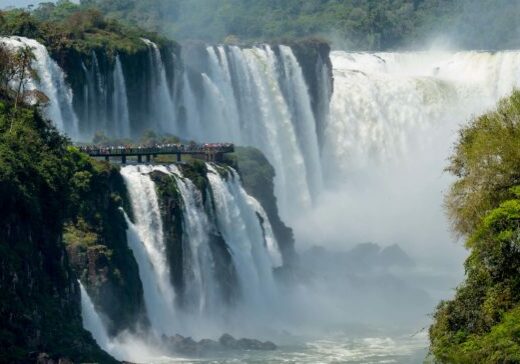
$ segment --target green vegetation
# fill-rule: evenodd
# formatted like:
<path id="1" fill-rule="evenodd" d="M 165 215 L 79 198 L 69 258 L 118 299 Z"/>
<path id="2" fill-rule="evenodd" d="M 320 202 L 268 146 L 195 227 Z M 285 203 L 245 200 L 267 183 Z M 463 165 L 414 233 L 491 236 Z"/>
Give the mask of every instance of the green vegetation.
<path id="1" fill-rule="evenodd" d="M 162 46 L 175 47 L 174 43 L 168 41 L 154 33 L 145 31 L 134 26 L 133 27 L 122 24 L 115 20 L 106 18 L 96 9 L 85 8 L 67 1 L 58 1 L 57 5 L 49 2 L 43 3 L 31 12 L 19 9 L 0 12 L 0 35 L 17 35 L 35 39 L 46 45 L 51 53 L 58 55 L 69 50 L 73 50 L 81 54 L 90 55 L 91 50 L 98 50 L 111 55 L 118 53 L 132 54 L 142 51 L 146 51 L 147 45 L 140 38 L 147 38 Z"/>
<path id="2" fill-rule="evenodd" d="M 121 211 L 122 207 L 128 214 L 132 211 L 124 182 L 117 168 L 105 162 L 97 162 L 80 153 L 73 153 L 76 169 L 70 181 L 71 191 L 69 206 L 70 211 L 64 230 L 63 238 L 72 267 L 78 277 L 83 283 L 96 306 L 111 318 L 108 327 L 109 332 L 114 335 L 125 329 L 134 329 L 139 326 L 144 327 L 146 324 L 142 285 L 139 278 L 138 267 L 132 252 L 128 247 L 126 234 L 127 224 Z"/>
<path id="3" fill-rule="evenodd" d="M 458 177 L 446 199 L 448 211 L 457 232 L 468 237 L 466 244 L 471 253 L 465 264 L 467 279 L 458 289 L 454 299 L 440 304 L 434 316 L 435 321 L 430 329 L 431 351 L 440 362 L 459 363 L 515 363 L 520 361 L 520 126 L 520 91 L 515 91 L 511 97 L 500 102 L 497 110 L 476 118 L 469 126 L 463 128 L 448 170 Z"/>
<path id="4" fill-rule="evenodd" d="M 519 28 L 518 20 L 520 9 L 516 1 L 499 0 L 337 0 L 130 0 L 81 0 L 84 7 L 98 7 L 104 14 L 181 40 L 202 40 L 212 42 L 268 41 L 284 38 L 299 38 L 313 36 L 320 36 L 346 47 L 360 49 L 386 49 L 412 44 L 422 45 L 434 34 L 447 34 L 461 46 L 469 48 L 517 48 L 520 44 L 517 36 Z"/>
<path id="5" fill-rule="evenodd" d="M 46 103 L 40 102 L 31 107 L 36 91 L 26 92 L 25 85 L 29 76 L 34 77 L 29 63 L 33 56 L 29 49 L 14 51 L 0 45 L 0 57 L 5 61 L 0 68 L 0 192 L 0 204 L 4 208 L 0 214 L 0 285 L 7 288 L 0 295 L 0 346 L 14 349 L 0 354 L 0 362 L 17 362 L 28 360 L 29 353 L 44 351 L 54 357 L 68 357 L 78 361 L 99 360 L 103 362 L 112 362 L 111 358 L 100 350 L 90 336 L 82 327 L 77 279 L 81 279 L 97 305 L 101 306 L 112 318 L 110 329 L 113 333 L 147 323 L 139 320 L 144 311 L 143 294 L 136 263 L 126 241 L 126 223 L 119 208 L 130 210 L 126 189 L 118 170 L 107 163 L 96 162 L 80 152 L 46 120 L 42 118 L 39 108 Z M 42 94 L 36 101 L 45 100 L 46 96 Z"/>
<path id="6" fill-rule="evenodd" d="M 10 349 L 0 352 L 0 362 L 16 363 L 29 361 L 29 352 L 46 352 L 55 358 L 68 357 L 78 362 L 93 361 L 112 363 L 113 359 L 99 349 L 89 333 L 82 329 L 79 290 L 72 271 L 68 264 L 65 249 L 61 239 L 63 226 L 69 220 L 73 211 L 81 207 L 75 199 L 75 186 L 69 182 L 77 179 L 82 167 L 78 160 L 85 158 L 70 147 L 68 140 L 61 136 L 49 122 L 41 117 L 36 107 L 30 107 L 22 102 L 15 108 L 15 101 L 1 89 L 0 94 L 0 207 L 0 288 L 0 347 Z"/>

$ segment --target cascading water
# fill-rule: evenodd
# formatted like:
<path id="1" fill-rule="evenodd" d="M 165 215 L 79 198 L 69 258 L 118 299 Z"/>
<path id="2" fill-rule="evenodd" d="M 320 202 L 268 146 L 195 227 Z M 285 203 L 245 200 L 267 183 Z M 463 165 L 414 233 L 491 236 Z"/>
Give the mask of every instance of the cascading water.
<path id="1" fill-rule="evenodd" d="M 78 281 L 80 287 L 81 299 L 81 309 L 82 315 L 83 327 L 91 333 L 99 346 L 105 350 L 109 351 L 109 345 L 110 341 L 108 333 L 89 296 L 86 290 L 82 284 Z"/>
<path id="2" fill-rule="evenodd" d="M 271 46 L 266 46 L 242 49 L 238 47 L 207 47 L 208 69 L 201 72 L 202 90 L 192 91 L 196 88 L 185 84 L 184 102 L 188 117 L 196 114 L 195 127 L 187 122 L 188 137 L 199 140 L 228 140 L 238 144 L 254 146 L 262 150 L 276 170 L 275 190 L 282 216 L 287 217 L 295 216 L 301 209 L 310 207 L 315 192 L 321 187 L 321 171 L 315 127 L 316 123 L 311 109 L 309 96 L 302 71 L 289 47 L 278 47 L 279 57 Z M 200 100 L 191 100 L 196 95 L 200 95 Z"/>
<path id="3" fill-rule="evenodd" d="M 38 79 L 30 79 L 27 85 L 25 86 L 26 90 L 38 90 L 44 93 L 49 100 L 48 104 L 45 108 L 45 113 L 48 118 L 53 121 L 56 127 L 67 134 L 72 138 L 78 137 L 78 120 L 72 106 L 72 93 L 70 88 L 65 81 L 64 73 L 54 60 L 50 57 L 45 46 L 35 40 L 22 37 L 0 37 L 0 42 L 13 49 L 19 49 L 25 47 L 29 47 L 32 51 L 35 57 L 32 65 L 38 75 Z"/>
<path id="4" fill-rule="evenodd" d="M 275 265 L 280 263 L 279 250 L 273 245 L 274 239 L 270 227 L 264 229 L 259 221 L 259 216 L 265 218 L 265 214 L 256 200 L 247 194 L 241 186 L 238 175 L 232 170 L 226 181 L 216 168 L 208 164 L 208 177 L 211 187 L 215 211 L 215 215 L 219 229 L 229 247 L 240 283 L 240 287 L 245 305 L 258 314 L 267 308 L 275 301 L 276 293 L 272 269 Z M 264 220 L 264 226 L 268 224 L 268 220 Z M 269 237 L 264 239 L 264 234 Z"/>
<path id="5" fill-rule="evenodd" d="M 207 335 L 211 327 L 216 335 L 226 326 L 222 316 L 231 311 L 235 319 L 231 325 L 238 325 L 238 316 L 243 319 L 263 313 L 267 314 L 269 305 L 277 298 L 272 269 L 281 265 L 281 255 L 266 213 L 258 202 L 244 191 L 237 174 L 233 170 L 220 172 L 230 174 L 223 178 L 212 165 L 208 164 L 208 177 L 211 187 L 212 204 L 204 205 L 201 193 L 189 179 L 185 179 L 177 166 L 125 166 L 121 171 L 130 195 L 135 222 L 131 222 L 127 216 L 129 245 L 137 261 L 144 290 L 146 307 L 152 329 L 158 334 L 172 335 L 176 333 L 195 335 Z M 182 199 L 183 239 L 182 249 L 184 278 L 183 304 L 176 303 L 174 289 L 170 276 L 171 263 L 167 257 L 160 210 L 154 183 L 149 175 L 153 170 L 173 177 Z M 229 270 L 229 267 L 219 267 L 214 257 L 215 251 L 211 247 L 211 234 L 221 235 L 230 251 L 231 263 L 235 268 L 239 284 L 239 298 L 236 307 L 226 307 L 224 295 L 217 280 L 219 268 Z"/>
<path id="6" fill-rule="evenodd" d="M 124 76 L 122 67 L 120 57 L 116 55 L 113 80 L 114 78 L 113 105 L 113 113 L 112 118 L 116 121 L 114 130 L 116 136 L 130 138 L 130 124 L 128 106 L 128 100 Z"/>
<path id="7" fill-rule="evenodd" d="M 210 222 L 203 205 L 202 199 L 202 195 L 190 180 L 183 178 L 182 173 L 175 165 L 170 165 L 167 170 L 175 179 L 178 188 L 183 200 L 183 241 L 187 242 L 185 247 L 184 262 L 184 276 L 186 280 L 185 285 L 186 289 L 185 294 L 187 309 L 196 314 L 205 314 L 209 311 L 214 310 L 221 306 L 222 302 L 219 298 L 219 293 L 215 291 L 217 284 L 215 280 L 215 275 L 213 271 L 215 265 L 211 253 L 209 244 Z"/>
<path id="8" fill-rule="evenodd" d="M 437 259 L 442 264 L 447 262 L 445 251 L 457 252 L 449 256 L 454 266 L 459 266 L 464 250 L 453 245 L 442 210 L 442 196 L 450 181 L 448 176 L 442 174 L 458 129 L 473 115 L 477 115 L 493 107 L 500 98 L 508 95 L 520 82 L 520 52 L 464 52 L 356 53 L 338 52 L 331 53 L 334 75 L 334 91 L 330 105 L 330 112 L 324 132 L 322 164 L 327 185 L 315 209 L 293 224 L 298 241 L 310 244 L 317 241 L 330 245 L 340 246 L 366 241 L 378 241 L 397 242 L 417 257 L 430 261 Z"/>
<path id="9" fill-rule="evenodd" d="M 421 129 L 429 141 L 437 138 L 449 128 L 454 129 L 471 115 L 483 111 L 509 92 L 518 82 L 518 52 L 474 52 L 356 53 L 333 52 L 331 58 L 334 70 L 334 85 L 330 84 L 327 62 L 318 57 L 316 68 L 318 90 L 310 93 L 302 69 L 289 46 L 260 46 L 249 48 L 230 46 L 207 47 L 201 60 L 184 59 L 185 72 L 173 81 L 169 80 L 159 46 L 143 38 L 148 47 L 150 70 L 143 72 L 147 93 L 142 112 L 150 120 L 142 120 L 142 114 L 134 120 L 130 117 L 126 78 L 118 55 L 106 74 L 95 53 L 84 68 L 87 82 L 85 88 L 79 138 L 88 139 L 99 129 L 114 137 L 126 137 L 146 128 L 177 134 L 182 137 L 203 142 L 228 141 L 261 149 L 276 170 L 275 191 L 282 217 L 294 225 L 299 217 L 324 190 L 323 181 L 329 186 L 362 179 L 366 164 L 376 160 L 380 163 L 392 158 L 398 158 L 414 148 L 410 143 L 420 143 L 414 134 Z M 58 127 L 74 138 L 77 132 L 77 120 L 72 109 L 70 89 L 64 84 L 63 74 L 50 58 L 42 45 L 29 39 L 12 37 L 3 39 L 14 46 L 31 45 L 37 50 L 37 66 L 42 90 L 51 100 L 48 113 Z M 325 103 L 334 88 L 330 106 Z M 322 96 L 313 101 L 310 95 L 315 93 Z M 437 132 L 429 135 L 428 130 Z"/>
<path id="10" fill-rule="evenodd" d="M 176 334 L 175 296 L 173 288 L 170 282 L 170 268 L 167 260 L 163 232 L 163 226 L 154 184 L 149 175 L 153 168 L 148 166 L 128 166 L 121 169 L 121 173 L 125 181 L 132 203 L 132 207 L 135 218 L 135 225 L 127 218 L 129 229 L 127 234 L 130 247 L 133 251 L 139 266 L 139 274 L 143 284 L 145 303 L 149 319 L 153 328 L 160 334 Z"/>
<path id="11" fill-rule="evenodd" d="M 155 128 L 164 133 L 176 133 L 176 125 L 174 116 L 175 114 L 175 109 L 172 96 L 172 93 L 168 84 L 164 65 L 159 48 L 156 44 L 149 40 L 143 38 L 142 40 L 149 48 L 150 65 L 152 72 L 150 80 L 150 89 L 153 95 L 151 109 L 152 113 L 151 118 L 156 122 Z"/>
<path id="12" fill-rule="evenodd" d="M 317 126 L 311 106 L 311 101 L 306 83 L 300 66 L 290 47 L 283 45 L 279 47 L 282 58 L 283 73 L 281 86 L 291 111 L 292 122 L 295 127 L 298 138 L 298 142 L 303 155 L 306 167 L 307 177 L 307 181 L 312 196 L 316 196 L 322 188 L 322 175 L 320 159 L 320 149 L 316 130 Z"/>
<path id="13" fill-rule="evenodd" d="M 121 138 L 126 138 L 131 136 L 130 122 L 128 104 L 128 98 L 124 73 L 119 55 L 116 55 L 113 65 L 106 65 L 103 67 L 109 67 L 110 71 L 104 71 L 96 52 L 92 51 L 91 55 L 88 60 L 88 67 L 82 62 L 82 69 L 85 79 L 85 84 L 81 91 L 84 99 L 80 102 L 75 102 L 80 110 L 80 139 L 85 140 L 89 140 L 97 132 L 102 132 L 112 137 Z"/>
<path id="14" fill-rule="evenodd" d="M 282 216 L 294 226 L 299 244 L 326 244 L 343 246 L 369 240 L 402 244 L 414 254 L 441 252 L 444 261 L 446 249 L 455 250 L 446 231 L 440 198 L 449 181 L 441 174 L 457 129 L 473 115 L 483 112 L 520 84 L 520 52 L 488 52 L 332 53 L 333 85 L 328 76 L 327 64 L 322 60 L 316 64 L 320 100 L 312 99 L 302 68 L 291 49 L 286 46 L 242 48 L 231 46 L 207 47 L 202 61 L 185 59 L 186 70 L 174 83 L 170 82 L 158 46 L 147 40 L 150 70 L 143 73 L 147 93 L 143 115 L 134 119 L 129 95 L 132 91 L 124 73 L 128 66 L 117 56 L 109 68 L 95 55 L 83 65 L 85 80 L 79 129 L 72 105 L 72 94 L 60 69 L 39 42 L 21 37 L 1 38 L 10 47 L 32 46 L 36 59 L 34 66 L 40 78 L 29 83 L 29 89 L 38 88 L 51 99 L 46 112 L 56 126 L 73 138 L 89 139 L 97 129 L 117 137 L 135 136 L 137 127 L 151 128 L 156 131 L 178 133 L 181 137 L 207 142 L 229 141 L 259 148 L 276 170 L 275 191 Z M 245 193 L 235 172 L 207 165 L 210 201 L 203 205 L 200 191 L 175 167 L 128 166 L 121 169 L 132 201 L 134 223 L 128 218 L 128 242 L 138 263 L 150 323 L 155 334 L 199 333 L 205 330 L 189 328 L 196 317 L 222 325 L 218 318 L 224 305 L 215 274 L 211 237 L 217 236 L 224 241 L 236 273 L 240 296 L 232 315 L 239 324 L 254 316 L 260 320 L 268 318 L 278 296 L 272 270 L 281 264 L 279 249 L 266 215 L 259 203 Z M 167 258 L 162 219 L 154 184 L 149 175 L 154 169 L 173 177 L 182 198 L 185 299 L 192 307 L 178 307 Z M 102 346 L 109 342 L 92 305 L 82 287 L 82 306 L 86 315 L 85 326 L 92 330 Z M 437 249 L 424 249 L 428 243 Z"/>
<path id="15" fill-rule="evenodd" d="M 334 92 L 331 103 L 330 121 L 325 131 L 326 160 L 331 161 L 327 175 L 335 174 L 330 168 L 339 169 L 348 174 L 359 168 L 365 168 L 367 161 L 376 159 L 382 162 L 402 157 L 418 130 L 428 131 L 449 128 L 456 129 L 459 123 L 465 122 L 471 115 L 478 114 L 493 106 L 499 98 L 506 96 L 520 83 L 520 52 L 502 52 L 494 54 L 478 52 L 445 53 L 441 52 L 395 53 L 364 54 L 333 52 L 331 57 L 334 68 Z"/>

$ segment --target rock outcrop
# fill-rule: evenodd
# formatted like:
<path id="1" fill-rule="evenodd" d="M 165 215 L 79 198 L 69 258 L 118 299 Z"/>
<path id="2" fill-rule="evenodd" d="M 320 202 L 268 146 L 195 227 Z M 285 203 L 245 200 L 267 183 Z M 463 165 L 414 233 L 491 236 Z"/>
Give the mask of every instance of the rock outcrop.
<path id="1" fill-rule="evenodd" d="M 178 354 L 194 356 L 202 356 L 221 352 L 232 351 L 244 351 L 248 350 L 263 351 L 269 351 L 276 350 L 277 346 L 273 343 L 269 341 L 263 342 L 259 340 L 246 338 L 236 339 L 232 336 L 228 334 L 223 334 L 218 341 L 207 339 L 196 341 L 189 337 L 184 337 L 180 335 L 176 335 L 171 337 L 162 336 L 162 341 L 165 348 L 174 353 Z"/>

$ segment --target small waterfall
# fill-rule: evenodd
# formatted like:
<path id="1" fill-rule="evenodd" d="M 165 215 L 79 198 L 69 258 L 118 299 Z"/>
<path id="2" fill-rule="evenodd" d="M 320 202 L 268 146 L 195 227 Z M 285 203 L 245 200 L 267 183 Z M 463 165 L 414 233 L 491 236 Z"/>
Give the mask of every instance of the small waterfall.
<path id="1" fill-rule="evenodd" d="M 132 203 L 133 212 L 136 220 L 135 225 L 127 218 L 129 229 L 127 233 L 130 246 L 139 265 L 139 272 L 145 295 L 145 304 L 152 327 L 160 333 L 172 335 L 176 333 L 176 322 L 174 292 L 170 278 L 170 269 L 167 259 L 163 233 L 163 226 L 155 186 L 149 174 L 154 168 L 149 166 L 126 166 L 121 169 L 121 174 L 125 181 Z"/>
<path id="2" fill-rule="evenodd" d="M 262 228 L 257 211 L 259 204 L 245 192 L 241 185 L 237 174 L 232 171 L 229 175 L 227 180 L 222 177 L 217 169 L 208 163 L 208 179 L 210 183 L 212 192 L 215 212 L 218 228 L 229 247 L 239 280 L 243 303 L 249 309 L 253 309 L 257 314 L 267 309 L 275 301 L 276 291 L 272 269 L 278 262 L 271 260 L 270 250 L 267 244 L 271 244 L 274 239 L 272 235 L 268 238 L 271 242 L 266 243 L 264 236 L 269 229 Z M 268 219 L 263 223 L 268 225 Z"/>
<path id="3" fill-rule="evenodd" d="M 111 137 L 120 138 L 130 137 L 131 134 L 126 83 L 120 58 L 118 54 L 113 62 L 113 68 L 109 71 L 103 71 L 107 67 L 112 67 L 111 65 L 105 65 L 106 61 L 101 65 L 98 56 L 95 51 L 92 51 L 88 68 L 82 61 L 82 67 L 85 77 L 86 84 L 83 89 L 83 98 L 82 102 L 78 102 L 82 117 L 81 134 L 82 139 L 89 140 L 97 132 L 102 132 Z"/>
<path id="4" fill-rule="evenodd" d="M 109 135 L 111 134 L 111 128 L 109 129 L 110 122 L 107 119 L 107 114 L 106 90 L 99 66 L 99 61 L 95 51 L 92 51 L 88 63 L 89 67 L 82 61 L 81 65 L 86 82 L 83 89 L 83 99 L 81 105 L 81 120 L 80 131 L 82 140 L 90 140 L 96 132 L 103 132 Z"/>
<path id="5" fill-rule="evenodd" d="M 306 167 L 306 178 L 311 192 L 311 196 L 316 196 L 322 190 L 322 175 L 320 159 L 320 149 L 316 129 L 316 121 L 311 106 L 311 102 L 308 88 L 305 82 L 302 70 L 290 47 L 282 46 L 279 47 L 283 60 L 283 80 L 282 85 L 289 88 L 284 89 L 284 93 L 291 111 L 291 115 L 298 137 L 298 143 L 303 154 Z"/>
<path id="6" fill-rule="evenodd" d="M 182 107 L 183 113 L 182 125 L 179 125 L 179 128 L 183 135 L 185 135 L 189 139 L 193 139 L 200 135 L 202 128 L 200 115 L 198 103 L 193 90 L 189 81 L 187 72 L 184 72 L 183 78 L 182 99 L 183 109 Z"/>
<path id="7" fill-rule="evenodd" d="M 89 114 L 91 118 L 89 125 L 94 128 L 91 130 L 92 134 L 99 131 L 105 131 L 110 134 L 109 122 L 107 119 L 107 102 L 108 104 L 107 95 L 107 86 L 101 71 L 98 57 L 95 51 L 92 51 L 91 60 L 91 69 L 89 70 L 89 74 L 87 78 L 89 85 L 89 94 L 91 98 L 88 106 L 90 110 Z"/>
<path id="8" fill-rule="evenodd" d="M 222 303 L 216 291 L 217 284 L 215 280 L 214 267 L 215 266 L 209 244 L 210 222 L 203 205 L 202 199 L 202 195 L 193 183 L 188 179 L 183 178 L 181 171 L 174 165 L 168 166 L 168 171 L 175 179 L 178 188 L 183 200 L 183 240 L 187 242 L 184 260 L 184 275 L 187 280 L 185 284 L 186 289 L 185 294 L 185 298 L 187 305 L 191 306 L 193 312 L 200 314 L 204 314 L 211 310 L 215 311 Z"/>
<path id="9" fill-rule="evenodd" d="M 27 90 L 38 90 L 44 93 L 49 99 L 49 103 L 45 109 L 46 117 L 53 121 L 54 125 L 61 131 L 66 133 L 72 138 L 78 137 L 78 120 L 72 106 L 72 92 L 70 88 L 66 83 L 64 73 L 54 60 L 48 55 L 47 48 L 35 40 L 22 37 L 1 37 L 0 41 L 13 49 L 18 49 L 24 47 L 30 47 L 35 56 L 35 60 L 33 66 L 38 75 L 38 79 L 32 79 L 26 87 Z"/>
<path id="10" fill-rule="evenodd" d="M 99 315 L 95 309 L 94 305 L 91 300 L 86 290 L 80 281 L 78 281 L 80 287 L 81 297 L 81 310 L 83 325 L 84 328 L 90 332 L 97 343 L 102 349 L 106 351 L 110 351 L 110 341 L 108 333 Z"/>
<path id="11" fill-rule="evenodd" d="M 157 130 L 164 132 L 173 133 L 177 132 L 174 115 L 176 111 L 170 90 L 167 80 L 166 73 L 159 48 L 156 44 L 149 40 L 143 38 L 142 41 L 147 45 L 150 50 L 150 63 L 152 72 L 152 76 L 150 80 L 152 93 L 151 97 L 153 117 L 155 120 Z"/>
<path id="12" fill-rule="evenodd" d="M 113 107 L 113 120 L 115 120 L 114 133 L 117 137 L 130 137 L 130 126 L 128 106 L 128 101 L 125 80 L 121 63 L 119 56 L 116 56 L 115 66 L 113 80 L 114 78 Z"/>

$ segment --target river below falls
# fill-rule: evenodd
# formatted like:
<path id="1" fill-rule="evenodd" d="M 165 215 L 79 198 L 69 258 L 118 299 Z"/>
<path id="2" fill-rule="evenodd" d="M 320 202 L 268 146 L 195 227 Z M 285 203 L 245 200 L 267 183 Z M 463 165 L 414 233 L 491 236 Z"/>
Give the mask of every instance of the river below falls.
<path id="1" fill-rule="evenodd" d="M 427 355 L 428 341 L 426 332 L 421 333 L 394 337 L 385 336 L 377 337 L 358 337 L 354 338 L 344 337 L 338 337 L 316 340 L 312 340 L 298 344 L 280 345 L 278 350 L 266 352 L 262 351 L 252 351 L 234 352 L 202 358 L 159 358 L 148 363 L 151 364 L 192 363 L 222 364 L 227 363 L 311 363 L 316 364 L 349 363 L 411 363 L 423 363 Z"/>

